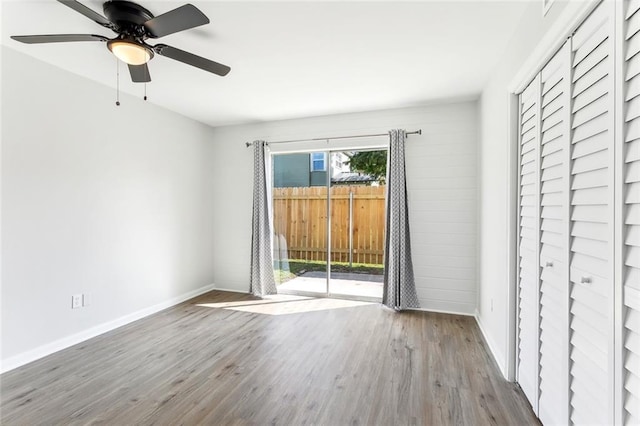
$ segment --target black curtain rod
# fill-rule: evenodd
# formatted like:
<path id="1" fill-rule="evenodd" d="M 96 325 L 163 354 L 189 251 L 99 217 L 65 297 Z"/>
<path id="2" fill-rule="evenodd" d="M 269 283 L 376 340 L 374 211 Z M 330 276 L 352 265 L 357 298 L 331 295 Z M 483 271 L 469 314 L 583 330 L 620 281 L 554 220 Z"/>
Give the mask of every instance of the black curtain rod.
<path id="1" fill-rule="evenodd" d="M 341 136 L 318 138 L 302 139 L 267 142 L 267 145 L 274 144 L 286 143 L 299 142 L 324 141 L 342 139 L 362 138 L 369 137 L 374 137 L 389 136 L 389 133 L 383 133 L 379 134 L 357 135 L 345 136 Z M 411 135 L 416 134 L 421 135 L 422 133 L 421 129 L 418 130 L 404 133 L 407 135 Z M 248 147 L 253 145 L 253 142 L 246 142 L 246 146 Z"/>

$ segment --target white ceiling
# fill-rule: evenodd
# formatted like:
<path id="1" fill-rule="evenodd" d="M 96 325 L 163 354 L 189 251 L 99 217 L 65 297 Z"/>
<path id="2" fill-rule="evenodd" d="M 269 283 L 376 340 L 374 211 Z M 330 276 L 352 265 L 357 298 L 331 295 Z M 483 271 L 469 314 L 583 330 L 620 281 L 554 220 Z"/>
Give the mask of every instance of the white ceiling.
<path id="1" fill-rule="evenodd" d="M 529 3 L 522 1 L 364 2 L 219 2 L 190 0 L 210 18 L 211 24 L 156 40 L 229 65 L 232 70 L 226 77 L 220 77 L 157 55 L 149 64 L 152 81 L 147 87 L 149 101 L 213 126 L 420 105 L 443 99 L 477 96 L 506 47 Z M 2 44 L 98 82 L 115 87 L 117 62 L 102 43 L 77 43 L 26 45 L 9 39 L 10 35 L 70 33 L 92 33 L 112 37 L 113 33 L 56 1 L 11 1 L 2 3 Z M 142 97 L 143 85 L 131 83 L 126 66 L 121 64 L 120 90 Z M 157 16 L 187 1 L 139 1 Z M 102 1 L 80 0 L 86 5 L 102 14 Z"/>

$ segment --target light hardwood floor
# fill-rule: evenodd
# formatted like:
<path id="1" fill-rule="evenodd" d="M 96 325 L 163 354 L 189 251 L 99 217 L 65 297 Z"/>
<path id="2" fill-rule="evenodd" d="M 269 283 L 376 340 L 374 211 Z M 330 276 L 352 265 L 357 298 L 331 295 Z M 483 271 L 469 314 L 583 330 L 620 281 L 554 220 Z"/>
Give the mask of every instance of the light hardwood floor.
<path id="1" fill-rule="evenodd" d="M 376 304 L 351 304 L 340 302 L 333 309 L 330 300 L 290 301 L 251 305 L 252 296 L 214 291 L 0 376 L 2 425 L 71 424 L 261 425 L 265 424 L 292 425 L 459 425 L 521 425 L 538 423 L 518 386 L 504 380 L 488 353 L 473 317 L 419 312 L 395 313 Z M 223 302 L 239 305 L 233 309 L 220 307 Z"/>

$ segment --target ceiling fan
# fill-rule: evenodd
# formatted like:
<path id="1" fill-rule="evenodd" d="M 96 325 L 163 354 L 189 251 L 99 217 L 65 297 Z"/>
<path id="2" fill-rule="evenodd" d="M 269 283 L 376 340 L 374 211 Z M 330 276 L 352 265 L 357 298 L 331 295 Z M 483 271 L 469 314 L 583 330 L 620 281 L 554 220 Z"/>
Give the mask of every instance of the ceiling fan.
<path id="1" fill-rule="evenodd" d="M 155 17 L 150 11 L 132 1 L 116 0 L 106 1 L 103 5 L 104 16 L 75 0 L 58 0 L 58 1 L 102 26 L 116 32 L 117 36 L 111 39 L 100 35 L 90 34 L 66 34 L 10 36 L 14 40 L 28 44 L 90 41 L 105 42 L 109 50 L 118 58 L 127 64 L 133 82 L 150 82 L 151 80 L 147 62 L 153 58 L 155 53 L 204 70 L 222 76 L 229 74 L 230 67 L 165 44 L 148 45 L 146 39 L 154 39 L 210 23 L 209 19 L 195 6 L 187 4 Z"/>

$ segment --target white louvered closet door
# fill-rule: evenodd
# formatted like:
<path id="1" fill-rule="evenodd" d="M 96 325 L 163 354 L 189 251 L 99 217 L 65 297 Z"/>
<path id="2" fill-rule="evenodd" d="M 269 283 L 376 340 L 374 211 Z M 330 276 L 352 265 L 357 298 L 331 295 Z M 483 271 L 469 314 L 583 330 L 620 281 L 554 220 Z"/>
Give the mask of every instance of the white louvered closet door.
<path id="1" fill-rule="evenodd" d="M 520 96 L 520 125 L 519 232 L 518 324 L 518 356 L 517 381 L 537 414 L 538 390 L 539 318 L 539 275 L 538 271 L 539 257 L 538 252 L 539 230 L 539 152 L 539 76 L 529 86 Z"/>
<path id="2" fill-rule="evenodd" d="M 540 284 L 540 362 L 539 417 L 544 424 L 566 424 L 568 420 L 568 302 L 569 298 L 568 291 L 569 168 L 570 158 L 569 148 L 570 122 L 570 41 L 564 46 L 541 71 L 541 135 L 540 196 L 541 214 L 540 265 L 541 269 Z"/>
<path id="3" fill-rule="evenodd" d="M 572 39 L 572 116 L 571 157 L 570 284 L 570 421 L 575 424 L 609 424 L 613 423 L 613 276 L 613 139 L 614 118 L 613 2 L 604 2 L 598 6 L 577 30 Z"/>
<path id="4" fill-rule="evenodd" d="M 640 1 L 630 1 L 626 0 L 623 5 L 623 34 L 622 64 L 623 88 L 622 92 L 623 102 L 622 117 L 624 121 L 622 129 L 622 199 L 622 227 L 623 231 L 621 259 L 622 263 L 623 305 L 622 323 L 623 327 L 622 339 L 623 343 L 622 356 L 622 393 L 623 423 L 629 425 L 640 424 Z"/>

